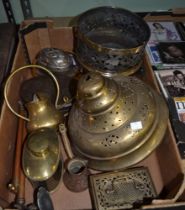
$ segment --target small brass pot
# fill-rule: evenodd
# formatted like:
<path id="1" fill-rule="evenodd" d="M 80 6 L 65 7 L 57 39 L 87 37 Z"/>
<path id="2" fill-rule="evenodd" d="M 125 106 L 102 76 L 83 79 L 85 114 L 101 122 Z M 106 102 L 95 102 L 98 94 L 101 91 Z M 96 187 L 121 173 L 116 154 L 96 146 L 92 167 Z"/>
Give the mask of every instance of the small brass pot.
<path id="1" fill-rule="evenodd" d="M 56 188 L 60 181 L 62 175 L 63 167 L 60 150 L 60 143 L 58 135 L 54 129 L 48 128 L 43 128 L 35 131 L 29 134 L 27 139 L 24 145 L 22 159 L 22 164 L 24 173 L 35 187 L 39 186 L 43 186 L 47 188 L 48 191 L 52 191 Z"/>

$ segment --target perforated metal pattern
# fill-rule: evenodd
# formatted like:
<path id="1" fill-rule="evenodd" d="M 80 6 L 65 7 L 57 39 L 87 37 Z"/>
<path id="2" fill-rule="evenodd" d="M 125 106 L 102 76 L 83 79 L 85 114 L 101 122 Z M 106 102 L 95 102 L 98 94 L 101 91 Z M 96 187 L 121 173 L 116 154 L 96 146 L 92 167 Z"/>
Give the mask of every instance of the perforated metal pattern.
<path id="1" fill-rule="evenodd" d="M 130 75 L 129 70 L 130 72 L 130 68 L 137 68 L 137 70 L 140 66 L 136 65 L 142 60 L 144 51 L 144 47 L 139 52 L 134 54 L 132 53 L 128 53 L 125 55 L 116 55 L 106 54 L 93 49 L 80 40 L 78 40 L 77 45 L 76 51 L 78 60 L 81 65 L 88 70 L 93 71 L 97 71 L 101 73 L 106 76 L 122 73 L 126 75 Z"/>
<path id="2" fill-rule="evenodd" d="M 107 171 L 125 168 L 137 163 L 149 155 L 160 143 L 164 135 L 167 124 L 168 112 L 165 102 L 155 91 L 138 79 L 129 77 L 118 76 L 111 79 L 96 73 L 87 73 L 86 75 L 82 76 L 78 84 L 77 99 L 72 108 L 69 114 L 68 127 L 68 131 L 70 138 L 75 150 L 79 155 L 88 160 L 88 166 L 97 170 L 107 170 Z"/>
<path id="3" fill-rule="evenodd" d="M 146 168 L 138 168 L 120 172 L 115 172 L 93 175 L 90 177 L 90 181 L 92 189 L 93 200 L 96 208 L 98 210 L 123 209 L 132 208 L 134 203 L 143 202 L 143 199 L 156 197 L 156 192 L 154 188 L 153 184 L 148 171 Z"/>
<path id="4" fill-rule="evenodd" d="M 100 7 L 88 11 L 81 15 L 78 22 L 77 35 L 77 41 L 75 49 L 76 53 L 77 53 L 79 62 L 87 69 L 90 70 L 98 71 L 104 75 L 108 76 L 121 73 L 128 75 L 136 71 L 139 67 L 138 65 L 141 61 L 143 56 L 145 45 L 148 40 L 150 35 L 150 31 L 146 23 L 139 17 L 133 13 L 124 9 L 107 7 Z"/>
<path id="5" fill-rule="evenodd" d="M 91 154 L 97 154 L 96 158 L 99 159 L 106 156 L 107 159 L 111 159 L 116 156 L 121 156 L 125 155 L 129 153 L 137 148 L 139 144 L 143 144 L 148 139 L 144 137 L 146 135 L 146 131 L 148 131 L 148 134 L 153 131 L 158 120 L 158 114 L 156 111 L 156 104 L 153 93 L 144 83 L 139 80 L 135 78 L 125 77 L 117 77 L 113 79 L 120 85 L 117 98 L 115 102 L 107 111 L 103 111 L 99 113 L 94 113 L 90 114 L 78 108 L 74 109 L 74 115 L 72 120 L 69 121 L 72 126 L 78 118 L 78 124 L 81 129 L 83 129 L 81 132 L 81 136 L 86 136 L 86 138 L 79 137 L 80 141 L 91 141 L 91 148 L 89 148 L 89 154 L 85 154 L 90 157 Z M 85 144 L 80 144 L 83 142 L 78 142 L 77 138 L 75 137 L 74 141 L 79 148 L 81 152 L 85 151 L 84 147 L 88 145 Z M 135 130 L 131 128 L 131 124 L 136 122 L 140 122 L 142 126 L 142 129 Z M 99 149 L 102 149 L 102 151 L 107 151 L 109 155 L 108 158 L 106 153 L 99 153 Z M 76 136 L 77 136 L 79 132 L 79 128 L 76 128 Z M 94 136 L 94 144 L 92 142 L 92 133 Z M 98 134 L 98 141 L 95 141 L 97 137 Z M 130 140 L 128 141 L 128 135 Z"/>

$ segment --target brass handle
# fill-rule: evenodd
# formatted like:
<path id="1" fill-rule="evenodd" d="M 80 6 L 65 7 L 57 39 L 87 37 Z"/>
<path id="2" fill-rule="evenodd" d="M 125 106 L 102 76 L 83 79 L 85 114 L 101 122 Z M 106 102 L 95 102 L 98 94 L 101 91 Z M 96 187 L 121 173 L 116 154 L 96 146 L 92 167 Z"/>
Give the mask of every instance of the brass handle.
<path id="1" fill-rule="evenodd" d="M 68 157 L 71 159 L 75 158 L 74 157 L 74 155 L 71 148 L 70 142 L 67 135 L 67 132 L 65 124 L 60 124 L 59 127 L 59 131 L 61 135 L 64 146 L 66 152 Z"/>
<path id="2" fill-rule="evenodd" d="M 7 95 L 7 90 L 9 81 L 11 80 L 14 75 L 20 71 L 25 69 L 28 68 L 37 68 L 44 71 L 50 75 L 54 81 L 56 85 L 57 91 L 56 99 L 55 101 L 55 105 L 56 109 L 58 107 L 58 103 L 60 91 L 60 88 L 57 80 L 53 73 L 50 72 L 47 68 L 37 65 L 28 65 L 21 67 L 12 72 L 8 78 L 5 84 L 4 91 L 4 95 L 5 101 L 8 107 L 12 112 L 14 114 L 18 117 L 23 119 L 27 121 L 30 121 L 30 119 L 17 113 L 11 106 L 8 100 Z"/>

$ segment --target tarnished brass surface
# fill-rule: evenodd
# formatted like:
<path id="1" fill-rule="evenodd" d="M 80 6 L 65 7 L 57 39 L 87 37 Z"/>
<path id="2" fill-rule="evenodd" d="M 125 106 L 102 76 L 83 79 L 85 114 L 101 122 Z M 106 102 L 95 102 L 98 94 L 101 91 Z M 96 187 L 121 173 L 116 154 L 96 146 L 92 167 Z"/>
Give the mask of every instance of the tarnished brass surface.
<path id="1" fill-rule="evenodd" d="M 14 76 L 14 75 L 23 70 L 32 68 L 36 68 L 43 71 L 51 76 L 51 77 L 55 83 L 57 92 L 56 94 L 55 105 L 56 109 L 59 105 L 58 106 L 59 96 L 61 92 L 58 82 L 56 78 L 53 74 L 53 73 L 48 70 L 47 68 L 37 65 L 25 65 L 27 66 L 23 66 L 15 70 L 11 73 L 6 81 L 4 88 L 4 98 L 6 103 L 8 107 L 14 115 L 27 121 L 30 121 L 30 119 L 17 113 L 12 107 L 9 102 L 7 94 L 7 90 L 9 85 L 9 83 Z"/>
<path id="2" fill-rule="evenodd" d="M 94 69 L 93 65 L 92 65 L 89 63 L 87 64 L 83 62 L 82 61 L 78 56 L 77 54 L 78 61 L 84 69 L 85 70 L 92 72 L 94 72 L 101 73 L 103 76 L 110 77 L 118 76 L 118 74 L 122 76 L 128 76 L 133 74 L 138 71 L 138 69 L 142 66 L 143 62 L 143 61 L 142 59 L 139 63 L 134 66 L 129 68 L 125 71 L 124 69 L 120 69 L 119 71 L 111 71 L 111 72 L 107 70 L 106 71 L 102 71 L 102 69 L 97 67 L 98 68 Z"/>
<path id="3" fill-rule="evenodd" d="M 63 121 L 63 117 L 61 112 L 57 109 L 55 108 L 54 104 L 52 104 L 47 96 L 43 94 L 39 94 L 39 93 L 35 95 L 35 99 L 33 101 L 26 104 L 26 107 L 28 111 L 30 120 L 27 125 L 28 131 L 33 131 L 44 127 L 57 128 L 60 122 L 61 123 Z"/>
<path id="4" fill-rule="evenodd" d="M 90 178 L 90 185 L 92 193 L 92 199 L 95 205 L 95 209 L 99 210 L 128 209 L 133 209 L 134 204 L 143 204 L 146 199 L 151 200 L 157 196 L 154 186 L 149 173 L 147 169 L 143 167 L 139 168 L 135 168 L 117 172 L 110 172 L 101 174 L 91 175 Z"/>
<path id="5" fill-rule="evenodd" d="M 48 179 L 54 174 L 57 169 L 60 157 L 60 146 L 58 136 L 55 130 L 54 129 L 46 128 L 41 128 L 43 129 L 39 129 L 36 131 L 31 133 L 28 137 L 23 149 L 23 155 L 22 159 L 23 169 L 25 174 L 30 180 L 35 181 L 44 181 Z"/>
<path id="6" fill-rule="evenodd" d="M 75 45 L 75 52 L 77 56 L 77 59 L 82 66 L 86 69 L 92 71 L 97 71 L 105 76 L 112 76 L 121 74 L 128 75 L 132 74 L 138 70 L 143 59 L 144 51 L 147 42 L 148 42 L 150 35 L 150 31 L 149 27 L 145 21 L 134 13 L 125 9 L 121 8 L 116 8 L 104 6 L 102 7 L 93 8 L 83 13 L 78 17 L 77 22 L 75 29 L 76 40 Z"/>
<path id="7" fill-rule="evenodd" d="M 55 73 L 57 72 L 60 73 L 64 73 L 64 71 L 66 75 L 74 76 L 77 72 L 77 66 L 74 65 L 75 62 L 72 53 L 69 53 L 57 48 L 42 48 L 36 56 L 36 64 L 47 68 L 51 71 Z"/>
<path id="8" fill-rule="evenodd" d="M 36 56 L 35 61 L 37 64 L 47 68 L 48 69 L 55 75 L 58 81 L 60 88 L 62 91 L 59 98 L 63 105 L 65 103 L 68 108 L 66 111 L 67 112 L 71 106 L 71 102 L 72 102 L 74 98 L 76 93 L 76 89 L 77 81 L 81 71 L 81 67 L 78 64 L 75 59 L 75 55 L 73 53 L 64 51 L 64 50 L 56 48 L 50 48 L 42 48 Z M 50 87 L 46 85 L 45 89 L 47 90 L 48 88 L 48 92 L 51 92 Z M 27 95 L 31 93 L 26 93 Z"/>
<path id="9" fill-rule="evenodd" d="M 116 77 L 112 79 L 103 77 L 99 74 L 93 73 L 88 73 L 81 78 L 78 85 L 77 101 L 73 106 L 69 116 L 68 127 L 70 139 L 75 149 L 79 155 L 88 160 L 89 167 L 99 170 L 114 170 L 128 167 L 139 162 L 149 155 L 161 142 L 166 130 L 168 117 L 168 110 L 164 100 L 153 90 L 147 85 L 138 79 L 131 77 Z"/>
<path id="10" fill-rule="evenodd" d="M 51 177 L 44 181 L 31 181 L 31 183 L 34 189 L 38 189 L 38 187 L 43 187 L 50 193 L 52 193 L 56 191 L 60 185 L 61 181 L 62 181 L 64 169 L 63 166 L 63 160 L 59 160 L 58 166 L 56 170 L 52 176 Z"/>
<path id="11" fill-rule="evenodd" d="M 137 46 L 137 47 L 122 49 L 110 47 L 104 47 L 103 45 L 99 44 L 94 41 L 92 41 L 87 35 L 87 37 L 79 31 L 78 33 L 78 37 L 84 42 L 88 45 L 88 47 L 92 48 L 98 52 L 101 52 L 109 54 L 122 55 L 126 55 L 133 54 L 137 53 L 142 50 L 143 46 L 144 45 Z M 109 33 L 109 36 L 115 36 L 115 37 L 117 36 L 116 31 L 112 30 L 113 31 L 106 31 L 104 30 L 105 35 L 107 33 L 105 32 Z M 141 43 L 144 44 L 146 43 Z"/>

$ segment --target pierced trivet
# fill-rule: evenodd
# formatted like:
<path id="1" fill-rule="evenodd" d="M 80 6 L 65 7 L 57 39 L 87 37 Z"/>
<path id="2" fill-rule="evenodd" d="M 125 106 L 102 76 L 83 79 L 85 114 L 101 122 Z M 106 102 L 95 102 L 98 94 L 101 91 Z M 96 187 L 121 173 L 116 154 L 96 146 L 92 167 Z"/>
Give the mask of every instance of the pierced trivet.
<path id="1" fill-rule="evenodd" d="M 92 197 L 95 207 L 95 209 L 100 210 L 126 209 L 132 208 L 134 203 L 142 203 L 143 199 L 147 199 L 156 197 L 156 192 L 154 186 L 147 168 L 141 167 L 143 168 L 137 168 L 129 169 L 125 171 L 114 172 L 110 172 L 101 174 L 91 175 L 90 178 L 90 182 L 92 190 Z"/>

